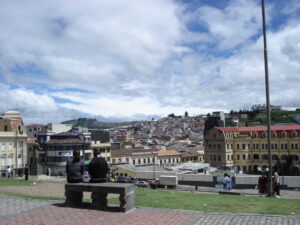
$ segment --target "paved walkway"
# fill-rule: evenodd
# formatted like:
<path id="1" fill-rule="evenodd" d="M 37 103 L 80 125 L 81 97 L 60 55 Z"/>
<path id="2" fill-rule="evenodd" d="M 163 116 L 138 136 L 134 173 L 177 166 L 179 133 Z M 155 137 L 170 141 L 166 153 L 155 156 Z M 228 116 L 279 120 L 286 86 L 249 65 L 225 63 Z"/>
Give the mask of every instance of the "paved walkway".
<path id="1" fill-rule="evenodd" d="M 0 196 L 0 225 L 56 225 L 65 225 L 72 224 L 77 225 L 91 224 L 114 225 L 146 225 L 150 224 L 161 225 L 198 225 L 202 224 L 209 225 L 229 224 L 242 225 L 275 225 L 279 224 L 294 225 L 300 225 L 300 216 L 284 216 L 266 215 L 246 214 L 216 213 L 203 213 L 194 211 L 180 210 L 174 210 L 147 208 L 142 207 L 125 214 L 121 213 L 99 211 L 86 208 L 73 208 L 65 207 L 60 201 L 49 201 L 29 199 L 7 196 Z"/>

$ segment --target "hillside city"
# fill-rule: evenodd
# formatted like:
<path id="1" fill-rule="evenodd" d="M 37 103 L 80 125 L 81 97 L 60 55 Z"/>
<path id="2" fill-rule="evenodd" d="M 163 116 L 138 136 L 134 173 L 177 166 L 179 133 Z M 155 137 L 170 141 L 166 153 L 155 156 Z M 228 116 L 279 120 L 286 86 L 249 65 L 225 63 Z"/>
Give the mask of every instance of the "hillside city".
<path id="1" fill-rule="evenodd" d="M 0 118 L 1 174 L 6 177 L 7 167 L 11 167 L 16 175 L 22 176 L 25 167 L 29 168 L 30 175 L 46 174 L 50 170 L 52 175 L 65 175 L 65 167 L 67 158 L 72 156 L 72 150 L 81 150 L 81 156 L 87 165 L 92 158 L 93 150 L 99 150 L 108 163 L 113 174 L 122 177 L 137 177 L 137 173 L 148 172 L 147 178 L 154 173 L 166 171 L 171 171 L 183 174 L 209 174 L 219 171 L 229 171 L 240 174 L 254 174 L 267 169 L 268 164 L 266 127 L 264 123 L 265 115 L 265 106 L 256 105 L 249 111 L 214 112 L 206 115 L 189 116 L 188 111 L 183 115 L 170 114 L 166 117 L 156 120 L 135 122 L 125 126 L 115 127 L 108 129 L 99 129 L 77 126 L 64 122 L 60 124 L 30 124 L 26 126 L 20 113 L 16 111 L 8 111 Z M 273 120 L 277 121 L 272 126 L 272 158 L 274 168 L 280 169 L 282 174 L 289 175 L 299 175 L 300 138 L 299 111 L 285 111 L 278 107 L 272 106 Z M 89 119 L 78 119 L 77 121 L 85 121 Z"/>

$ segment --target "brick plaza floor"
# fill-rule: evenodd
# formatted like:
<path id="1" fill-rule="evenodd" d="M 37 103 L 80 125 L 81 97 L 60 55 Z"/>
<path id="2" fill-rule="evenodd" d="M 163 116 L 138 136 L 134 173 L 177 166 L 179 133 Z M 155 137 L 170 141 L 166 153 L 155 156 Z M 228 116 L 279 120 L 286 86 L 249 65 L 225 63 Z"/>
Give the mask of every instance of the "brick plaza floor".
<path id="1" fill-rule="evenodd" d="M 0 196 L 0 225 L 30 225 L 60 225 L 58 224 L 71 225 L 97 224 L 106 225 L 159 225 L 198 225 L 202 224 L 209 225 L 230 224 L 243 225 L 257 224 L 272 225 L 282 224 L 291 225 L 300 225 L 300 216 L 295 216 L 261 215 L 249 214 L 215 213 L 203 213 L 195 211 L 158 209 L 140 207 L 128 213 L 107 212 L 83 208 L 73 208 L 65 207 L 62 202 L 56 201 L 51 201 L 28 199 L 18 197 L 4 196 Z"/>

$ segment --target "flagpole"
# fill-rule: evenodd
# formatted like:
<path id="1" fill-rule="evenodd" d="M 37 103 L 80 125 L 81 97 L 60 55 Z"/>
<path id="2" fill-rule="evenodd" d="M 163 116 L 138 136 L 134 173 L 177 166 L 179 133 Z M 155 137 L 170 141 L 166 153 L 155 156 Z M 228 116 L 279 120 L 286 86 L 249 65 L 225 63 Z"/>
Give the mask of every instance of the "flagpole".
<path id="1" fill-rule="evenodd" d="M 266 95 L 267 115 L 267 126 L 268 152 L 268 165 L 269 169 L 268 174 L 268 195 L 269 197 L 273 196 L 272 185 L 272 164 L 271 145 L 271 117 L 270 106 L 269 87 L 269 82 L 268 63 L 267 44 L 266 34 L 265 15 L 265 11 L 264 0 L 261 0 L 262 16 L 263 28 L 263 32 L 264 52 L 264 57 L 265 77 Z"/>

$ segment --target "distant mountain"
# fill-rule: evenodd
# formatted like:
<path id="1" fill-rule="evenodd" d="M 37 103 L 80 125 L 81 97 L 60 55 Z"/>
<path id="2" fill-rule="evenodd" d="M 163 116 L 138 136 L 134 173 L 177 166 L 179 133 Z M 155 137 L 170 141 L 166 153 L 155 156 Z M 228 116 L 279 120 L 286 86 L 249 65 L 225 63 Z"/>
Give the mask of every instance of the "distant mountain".
<path id="1" fill-rule="evenodd" d="M 149 121 L 153 119 L 153 118 L 157 120 L 163 117 L 162 115 L 151 115 L 139 114 L 135 114 L 131 116 L 128 116 L 120 115 L 105 117 L 101 115 L 93 116 L 90 117 L 97 119 L 98 121 L 107 122 L 120 122 L 137 121 Z"/>
<path id="2" fill-rule="evenodd" d="M 133 125 L 137 122 L 132 121 L 130 122 L 99 122 L 97 119 L 93 118 L 94 119 L 88 118 L 77 118 L 79 119 L 70 120 L 62 122 L 62 124 L 72 124 L 73 127 L 78 127 L 78 126 L 82 127 L 86 127 L 90 129 L 106 129 L 116 127 Z"/>

